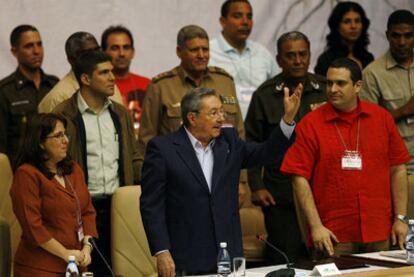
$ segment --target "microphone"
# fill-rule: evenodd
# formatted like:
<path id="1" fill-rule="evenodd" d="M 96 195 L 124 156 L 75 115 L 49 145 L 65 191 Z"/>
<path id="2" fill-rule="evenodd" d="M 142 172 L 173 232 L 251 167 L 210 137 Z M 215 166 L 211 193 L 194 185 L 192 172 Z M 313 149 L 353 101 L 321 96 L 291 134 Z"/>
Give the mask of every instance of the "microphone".
<path id="1" fill-rule="evenodd" d="M 99 249 L 98 248 L 93 237 L 91 237 L 88 239 L 88 243 L 89 241 L 93 246 L 93 247 L 98 253 L 101 259 L 105 264 L 108 270 L 111 274 L 112 277 L 116 277 L 110 266 Z"/>
<path id="2" fill-rule="evenodd" d="M 294 269 L 290 267 L 290 263 L 288 258 L 286 254 L 275 246 L 265 239 L 263 235 L 256 234 L 256 238 L 261 241 L 262 241 L 268 246 L 272 249 L 274 250 L 284 257 L 285 261 L 286 259 L 287 268 L 277 269 L 279 270 L 272 271 L 266 274 L 265 277 L 294 277 L 295 275 L 295 271 Z"/>

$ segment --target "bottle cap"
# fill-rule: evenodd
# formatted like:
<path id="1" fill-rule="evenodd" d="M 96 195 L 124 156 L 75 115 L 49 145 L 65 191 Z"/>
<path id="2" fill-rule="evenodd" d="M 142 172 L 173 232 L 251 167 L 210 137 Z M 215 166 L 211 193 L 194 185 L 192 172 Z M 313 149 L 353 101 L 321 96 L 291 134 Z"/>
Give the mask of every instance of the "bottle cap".
<path id="1" fill-rule="evenodd" d="M 225 242 L 220 242 L 220 247 L 222 248 L 226 248 L 227 247 L 227 243 Z"/>
<path id="2" fill-rule="evenodd" d="M 70 263 L 70 261 L 75 261 L 75 256 L 71 255 L 68 257 Z"/>

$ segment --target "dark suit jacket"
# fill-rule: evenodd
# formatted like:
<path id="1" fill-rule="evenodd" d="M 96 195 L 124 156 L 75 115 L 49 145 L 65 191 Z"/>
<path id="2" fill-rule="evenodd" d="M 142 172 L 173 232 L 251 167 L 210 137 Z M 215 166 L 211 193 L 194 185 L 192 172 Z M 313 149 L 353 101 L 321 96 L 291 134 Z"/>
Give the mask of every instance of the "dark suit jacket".
<path id="1" fill-rule="evenodd" d="M 161 250 L 169 249 L 173 257 L 178 271 L 190 273 L 199 273 L 216 272 L 217 255 L 220 242 L 227 242 L 231 257 L 238 257 L 243 256 L 238 201 L 238 190 L 240 169 L 260 165 L 279 162 L 290 143 L 278 126 L 268 140 L 261 144 L 253 142 L 246 143 L 239 138 L 234 128 L 223 128 L 213 147 L 214 162 L 211 194 L 200 165 L 185 129 L 181 127 L 178 131 L 167 135 L 153 138 L 148 144 L 143 169 L 142 181 L 141 210 L 142 218 L 152 255 Z"/>

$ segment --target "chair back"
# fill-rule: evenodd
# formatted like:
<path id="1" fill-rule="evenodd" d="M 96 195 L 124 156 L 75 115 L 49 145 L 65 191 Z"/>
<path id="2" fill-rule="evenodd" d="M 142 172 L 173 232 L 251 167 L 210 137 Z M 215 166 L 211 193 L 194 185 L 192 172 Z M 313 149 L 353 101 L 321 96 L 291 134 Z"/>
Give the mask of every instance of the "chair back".
<path id="1" fill-rule="evenodd" d="M 0 276 L 10 276 L 11 268 L 11 252 L 10 231 L 9 225 L 8 223 L 4 218 L 0 217 L 0 246 L 1 244 L 0 251 Z"/>
<path id="2" fill-rule="evenodd" d="M 15 252 L 16 252 L 18 244 L 20 240 L 21 233 L 21 229 L 19 224 L 13 212 L 11 198 L 9 192 L 13 179 L 13 175 L 10 163 L 8 157 L 4 154 L 0 152 L 0 216 L 3 220 L 3 224 L 8 224 L 8 227 L 2 228 L 4 233 L 8 229 L 10 233 L 9 236 L 9 243 L 5 245 L 0 241 L 1 248 L 5 247 L 9 248 L 10 254 L 9 261 L 11 268 Z M 4 237 L 2 234 L 2 238 L 5 238 L 8 236 Z M 6 275 L 0 275 L 1 276 L 8 276 Z"/>
<path id="3" fill-rule="evenodd" d="M 256 235 L 265 235 L 267 238 L 267 234 L 264 221 L 264 216 L 262 211 L 260 207 L 254 206 L 243 208 L 239 210 L 240 214 L 241 228 L 242 232 L 243 248 L 244 256 L 248 262 L 265 262 L 265 244 L 261 241 L 256 238 Z"/>
<path id="4" fill-rule="evenodd" d="M 157 276 L 156 262 L 155 258 L 151 256 L 144 228 L 142 222 L 140 211 L 140 204 L 139 200 L 141 193 L 141 186 L 125 186 L 117 189 L 113 195 L 112 199 L 111 218 L 111 242 L 112 264 L 115 274 L 127 277 L 153 277 Z"/>

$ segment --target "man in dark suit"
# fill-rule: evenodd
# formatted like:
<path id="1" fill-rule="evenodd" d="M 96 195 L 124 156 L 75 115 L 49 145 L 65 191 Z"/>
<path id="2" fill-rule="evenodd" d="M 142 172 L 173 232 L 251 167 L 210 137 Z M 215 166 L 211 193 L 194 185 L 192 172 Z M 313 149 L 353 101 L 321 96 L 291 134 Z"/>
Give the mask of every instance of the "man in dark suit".
<path id="1" fill-rule="evenodd" d="M 196 88 L 183 97 L 181 104 L 183 126 L 176 132 L 163 136 L 153 138 L 148 145 L 143 167 L 141 205 L 141 214 L 152 254 L 156 256 L 158 271 L 161 276 L 166 276 L 204 274 L 216 272 L 216 260 L 220 242 L 227 242 L 229 252 L 232 257 L 243 256 L 240 223 L 238 207 L 238 186 L 240 169 L 279 161 L 290 144 L 290 137 L 294 128 L 294 118 L 299 106 L 302 89 L 298 88 L 290 97 L 289 90 L 285 89 L 284 105 L 285 113 L 278 128 L 270 135 L 268 140 L 262 143 L 246 143 L 239 138 L 235 128 L 223 128 L 224 118 L 223 103 L 213 89 Z"/>

